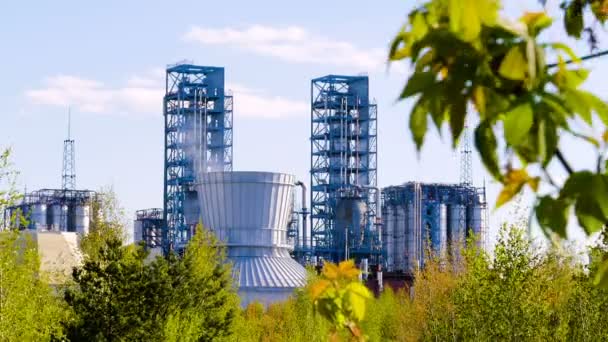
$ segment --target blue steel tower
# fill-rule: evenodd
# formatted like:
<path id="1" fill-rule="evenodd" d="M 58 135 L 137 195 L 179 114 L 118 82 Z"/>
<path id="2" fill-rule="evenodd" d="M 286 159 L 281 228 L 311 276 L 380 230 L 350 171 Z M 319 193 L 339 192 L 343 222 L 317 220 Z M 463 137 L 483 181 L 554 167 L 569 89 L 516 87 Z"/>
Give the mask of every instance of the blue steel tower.
<path id="1" fill-rule="evenodd" d="M 189 64 L 178 64 L 166 68 L 166 92 L 164 98 L 165 140 L 164 179 L 164 202 L 163 219 L 165 223 L 162 236 L 163 251 L 167 252 L 171 250 L 181 250 L 189 240 L 199 219 L 196 185 L 198 172 L 225 171 L 232 171 L 232 115 L 233 99 L 231 95 L 225 93 L 224 80 L 224 68 L 200 66 Z"/>
<path id="2" fill-rule="evenodd" d="M 310 249 L 313 255 L 332 261 L 338 261 L 350 258 L 367 258 L 380 253 L 377 238 L 376 216 L 377 130 L 377 106 L 369 101 L 369 81 L 367 76 L 345 76 L 329 75 L 311 80 L 311 238 Z"/>

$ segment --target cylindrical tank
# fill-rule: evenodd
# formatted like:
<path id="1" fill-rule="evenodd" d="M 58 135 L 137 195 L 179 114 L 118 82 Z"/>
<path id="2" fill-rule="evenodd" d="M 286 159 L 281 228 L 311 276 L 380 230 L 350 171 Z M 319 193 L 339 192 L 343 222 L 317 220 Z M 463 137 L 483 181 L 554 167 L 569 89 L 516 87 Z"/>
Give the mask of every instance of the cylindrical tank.
<path id="1" fill-rule="evenodd" d="M 387 271 L 392 272 L 394 268 L 394 230 L 395 226 L 394 221 L 394 210 L 392 205 L 385 205 L 383 215 L 384 219 L 383 240 L 383 248 L 386 258 L 385 262 L 387 269 Z"/>
<path id="2" fill-rule="evenodd" d="M 417 231 L 418 228 L 416 223 L 418 219 L 419 214 L 416 209 L 415 203 L 409 202 L 406 206 L 406 215 L 404 225 L 405 229 L 405 244 L 406 248 L 405 255 L 406 255 L 405 260 L 404 271 L 411 272 L 418 263 L 419 259 L 418 250 L 418 237 L 419 235 Z"/>
<path id="3" fill-rule="evenodd" d="M 481 204 L 476 204 L 469 206 L 468 210 L 469 212 L 469 221 L 468 225 L 476 236 L 478 242 L 478 246 L 482 247 L 485 238 L 483 228 L 483 224 L 482 217 L 484 209 Z"/>
<path id="4" fill-rule="evenodd" d="M 453 204 L 449 206 L 449 233 L 450 237 L 449 242 L 453 249 L 457 250 L 464 245 L 465 241 L 466 227 L 466 206 L 459 204 Z"/>
<path id="5" fill-rule="evenodd" d="M 439 210 L 440 238 L 440 248 L 439 252 L 442 257 L 446 255 L 447 251 L 448 239 L 448 210 L 446 204 L 440 204 Z"/>
<path id="6" fill-rule="evenodd" d="M 407 235 L 408 233 L 406 208 L 402 205 L 396 205 L 394 211 L 394 234 L 395 238 L 394 245 L 394 255 L 395 271 L 403 271 L 407 270 L 407 262 L 408 258 L 407 251 Z"/>
<path id="7" fill-rule="evenodd" d="M 30 228 L 38 230 L 47 230 L 47 205 L 42 203 L 32 204 L 32 209 L 30 219 Z"/>
<path id="8" fill-rule="evenodd" d="M 54 204 L 50 207 L 51 211 L 49 221 L 50 230 L 55 231 L 61 231 L 62 211 L 62 205 L 60 204 Z"/>
<path id="9" fill-rule="evenodd" d="M 80 234 L 84 235 L 88 234 L 89 230 L 90 220 L 90 207 L 84 203 L 80 205 L 76 205 L 74 209 L 74 221 L 75 231 Z"/>
<path id="10" fill-rule="evenodd" d="M 138 243 L 143 240 L 143 222 L 140 220 L 135 220 L 134 223 L 133 239 L 134 243 Z"/>
<path id="11" fill-rule="evenodd" d="M 341 249 L 343 250 L 348 244 L 348 248 L 356 248 L 360 246 L 363 240 L 363 234 L 365 230 L 366 204 L 362 199 L 356 198 L 341 198 L 338 201 L 335 211 L 335 227 L 334 232 L 335 244 L 338 248 L 345 247 Z M 345 241 L 348 236 L 348 242 Z"/>
<path id="12" fill-rule="evenodd" d="M 295 177 L 291 175 L 266 172 L 210 172 L 200 174 L 198 190 L 203 226 L 215 233 L 227 245 L 227 256 L 233 264 L 233 275 L 238 286 L 242 305 L 246 305 L 255 300 L 267 304 L 285 299 L 292 294 L 295 288 L 303 286 L 306 278 L 306 270 L 290 257 L 289 250 L 292 246 L 287 243 L 287 228 L 290 215 L 290 201 L 294 189 Z"/>

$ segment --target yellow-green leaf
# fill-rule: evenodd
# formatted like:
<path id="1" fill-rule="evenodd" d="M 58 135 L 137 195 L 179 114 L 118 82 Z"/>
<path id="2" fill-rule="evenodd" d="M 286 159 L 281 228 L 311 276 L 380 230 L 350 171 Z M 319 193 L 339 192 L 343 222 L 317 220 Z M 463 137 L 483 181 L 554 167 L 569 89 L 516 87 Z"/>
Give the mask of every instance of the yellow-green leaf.
<path id="1" fill-rule="evenodd" d="M 482 118 L 485 115 L 486 109 L 486 101 L 485 97 L 484 88 L 481 86 L 476 86 L 473 90 L 473 101 L 475 105 L 475 107 L 479 113 Z"/>
<path id="2" fill-rule="evenodd" d="M 513 146 L 520 144 L 529 133 L 534 121 L 532 106 L 529 102 L 521 104 L 507 112 L 503 121 L 504 125 L 505 137 L 508 143 Z"/>
<path id="3" fill-rule="evenodd" d="M 366 305 L 366 300 L 371 298 L 371 293 L 362 283 L 354 282 L 349 284 L 346 288 L 346 302 L 354 320 L 359 321 L 363 320 L 365 315 Z"/>
<path id="4" fill-rule="evenodd" d="M 500 75 L 508 79 L 515 80 L 524 80 L 526 76 L 526 72 L 528 68 L 528 66 L 524 56 L 519 46 L 515 46 L 510 49 L 504 58 L 499 68 Z"/>
<path id="5" fill-rule="evenodd" d="M 553 43 L 549 45 L 555 50 L 558 51 L 562 51 L 566 53 L 572 61 L 576 63 L 580 63 L 581 61 L 580 59 L 572 49 L 567 45 L 563 43 Z M 561 57 L 562 56 L 558 57 L 561 58 Z"/>

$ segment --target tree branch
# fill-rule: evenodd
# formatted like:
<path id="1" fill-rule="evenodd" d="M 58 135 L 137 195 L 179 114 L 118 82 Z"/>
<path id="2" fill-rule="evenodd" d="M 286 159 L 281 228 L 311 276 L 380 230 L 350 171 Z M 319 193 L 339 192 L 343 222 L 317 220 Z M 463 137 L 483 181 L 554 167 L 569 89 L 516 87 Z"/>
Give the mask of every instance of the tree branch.
<path id="1" fill-rule="evenodd" d="M 555 153 L 558 159 L 562 165 L 570 175 L 574 173 L 574 171 L 573 169 L 565 159 L 560 149 L 557 149 Z"/>

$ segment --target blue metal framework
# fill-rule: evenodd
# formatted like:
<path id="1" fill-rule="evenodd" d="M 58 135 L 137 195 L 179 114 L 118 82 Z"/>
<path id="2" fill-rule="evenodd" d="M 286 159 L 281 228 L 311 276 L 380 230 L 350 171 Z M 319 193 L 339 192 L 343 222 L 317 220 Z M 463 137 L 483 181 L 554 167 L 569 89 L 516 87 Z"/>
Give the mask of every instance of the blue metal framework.
<path id="1" fill-rule="evenodd" d="M 232 126 L 233 97 L 224 91 L 224 68 L 200 66 L 189 64 L 178 64 L 166 68 L 166 92 L 164 98 L 165 138 L 164 193 L 163 220 L 165 224 L 163 231 L 163 249 L 166 253 L 171 250 L 181 250 L 189 240 L 199 219 L 196 187 L 195 186 L 197 172 L 223 171 L 232 171 L 232 149 L 233 143 Z"/>
<path id="2" fill-rule="evenodd" d="M 376 198 L 375 194 L 377 167 L 377 105 L 369 101 L 369 80 L 367 76 L 345 76 L 329 75 L 311 80 L 311 242 L 309 251 L 313 255 L 331 261 L 338 261 L 344 258 L 343 246 L 337 246 L 338 236 L 335 213 L 340 198 L 358 198 L 366 204 L 366 229 L 364 242 L 348 246 L 348 256 L 356 258 L 361 257 L 370 257 L 381 252 L 379 245 L 371 232 L 375 230 L 376 206 Z"/>

